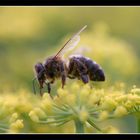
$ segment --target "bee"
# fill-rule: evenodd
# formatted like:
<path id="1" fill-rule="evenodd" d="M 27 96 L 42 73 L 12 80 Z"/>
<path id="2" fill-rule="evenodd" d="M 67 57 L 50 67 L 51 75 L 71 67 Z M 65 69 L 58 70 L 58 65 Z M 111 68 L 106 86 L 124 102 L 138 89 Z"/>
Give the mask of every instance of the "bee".
<path id="1" fill-rule="evenodd" d="M 36 93 L 34 84 L 35 80 L 38 80 L 40 92 L 41 97 L 43 95 L 42 90 L 45 85 L 47 86 L 48 91 L 49 95 L 51 91 L 51 84 L 53 84 L 55 80 L 59 78 L 61 79 L 62 87 L 63 88 L 66 83 L 66 79 L 68 78 L 72 79 L 76 79 L 76 78 L 80 80 L 84 83 L 86 84 L 87 83 L 91 80 L 92 81 L 105 81 L 105 75 L 103 70 L 99 64 L 87 57 L 85 57 L 81 55 L 73 55 L 69 56 L 68 64 L 63 58 L 62 58 L 65 53 L 66 52 L 73 49 L 78 43 L 80 40 L 80 36 L 79 34 L 88 26 L 86 25 L 82 28 L 66 42 L 62 48 L 53 56 L 48 57 L 45 61 L 44 63 L 38 62 L 34 67 L 36 75 L 36 76 L 33 80 L 33 85 L 34 93 Z"/>

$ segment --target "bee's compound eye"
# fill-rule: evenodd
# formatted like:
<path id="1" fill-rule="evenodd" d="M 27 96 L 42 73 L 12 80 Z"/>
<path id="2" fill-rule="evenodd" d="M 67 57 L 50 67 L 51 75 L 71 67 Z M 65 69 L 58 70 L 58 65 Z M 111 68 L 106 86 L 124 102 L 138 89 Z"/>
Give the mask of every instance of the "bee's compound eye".
<path id="1" fill-rule="evenodd" d="M 35 65 L 35 69 L 38 74 L 41 70 L 42 72 L 43 67 L 42 63 L 38 63 Z"/>

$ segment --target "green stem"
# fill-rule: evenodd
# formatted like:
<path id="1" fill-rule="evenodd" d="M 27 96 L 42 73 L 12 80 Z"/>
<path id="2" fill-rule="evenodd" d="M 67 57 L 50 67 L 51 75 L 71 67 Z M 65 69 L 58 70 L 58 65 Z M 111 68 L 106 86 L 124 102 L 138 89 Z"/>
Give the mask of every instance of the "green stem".
<path id="1" fill-rule="evenodd" d="M 80 120 L 76 119 L 75 121 L 74 119 L 75 125 L 76 133 L 84 133 L 84 125 Z"/>
<path id="2" fill-rule="evenodd" d="M 137 119 L 137 132 L 140 133 L 140 118 L 138 116 Z"/>

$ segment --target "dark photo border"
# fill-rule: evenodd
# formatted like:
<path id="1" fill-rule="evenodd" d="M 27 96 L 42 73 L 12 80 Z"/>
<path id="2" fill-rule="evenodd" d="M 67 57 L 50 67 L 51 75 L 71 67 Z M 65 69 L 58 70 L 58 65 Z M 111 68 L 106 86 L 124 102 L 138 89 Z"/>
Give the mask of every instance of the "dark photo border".
<path id="1" fill-rule="evenodd" d="M 120 0 L 0 0 L 0 5 L 3 6 L 136 6 L 140 5 L 140 1 L 138 0 L 126 0 L 128 1 Z"/>
<path id="2" fill-rule="evenodd" d="M 0 6 L 39 6 L 138 6 L 140 5 L 140 1 L 136 0 L 123 1 L 115 0 L 76 0 L 0 0 Z M 94 139 L 101 140 L 99 139 L 108 140 L 124 140 L 128 138 L 133 139 L 133 140 L 140 136 L 138 135 L 140 134 L 30 134 L 26 133 L 28 134 L 0 134 L 0 139 L 2 140 L 11 139 L 16 140 L 14 139 L 23 140 L 27 140 L 31 139 L 36 140 L 36 139 L 41 140 L 76 140 L 80 139 L 87 140 L 96 140 Z"/>

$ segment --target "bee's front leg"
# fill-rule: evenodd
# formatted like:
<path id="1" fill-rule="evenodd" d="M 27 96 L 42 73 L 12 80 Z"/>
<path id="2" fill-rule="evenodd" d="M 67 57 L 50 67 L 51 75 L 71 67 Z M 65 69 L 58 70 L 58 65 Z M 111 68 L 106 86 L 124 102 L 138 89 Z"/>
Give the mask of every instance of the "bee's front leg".
<path id="1" fill-rule="evenodd" d="M 39 85 L 40 95 L 43 96 L 42 90 L 43 88 L 44 80 L 40 79 L 39 80 Z"/>

